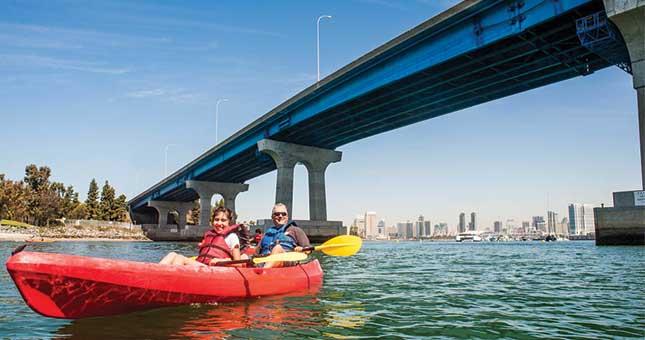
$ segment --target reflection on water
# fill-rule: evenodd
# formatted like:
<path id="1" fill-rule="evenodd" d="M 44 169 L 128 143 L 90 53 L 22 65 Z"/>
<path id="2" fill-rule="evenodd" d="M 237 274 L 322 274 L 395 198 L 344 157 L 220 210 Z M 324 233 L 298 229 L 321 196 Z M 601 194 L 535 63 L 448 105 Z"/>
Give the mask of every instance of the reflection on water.
<path id="1" fill-rule="evenodd" d="M 360 304 L 342 304 L 332 307 L 323 305 L 317 297 L 310 295 L 302 296 L 285 296 L 261 298 L 243 302 L 206 305 L 198 304 L 140 312 L 117 316 L 73 320 L 56 331 L 56 338 L 74 339 L 109 338 L 134 339 L 217 339 L 230 336 L 245 338 L 269 338 L 288 335 L 296 337 L 318 337 L 323 336 L 341 338 L 345 336 L 333 332 L 333 329 L 352 328 L 361 328 L 365 323 L 366 317 L 361 314 Z"/>

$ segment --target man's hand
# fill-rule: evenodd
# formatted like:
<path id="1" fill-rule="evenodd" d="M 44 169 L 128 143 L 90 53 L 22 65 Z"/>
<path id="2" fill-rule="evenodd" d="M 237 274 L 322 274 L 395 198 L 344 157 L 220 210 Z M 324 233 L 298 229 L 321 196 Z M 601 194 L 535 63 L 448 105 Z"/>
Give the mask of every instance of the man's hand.
<path id="1" fill-rule="evenodd" d="M 214 258 L 210 260 L 209 265 L 214 265 L 219 262 L 224 261 L 224 260 L 216 258 Z"/>
<path id="2" fill-rule="evenodd" d="M 303 252 L 304 247 L 300 246 L 296 246 L 294 249 L 295 252 Z M 303 253 L 307 254 L 311 254 L 311 251 L 306 251 Z"/>

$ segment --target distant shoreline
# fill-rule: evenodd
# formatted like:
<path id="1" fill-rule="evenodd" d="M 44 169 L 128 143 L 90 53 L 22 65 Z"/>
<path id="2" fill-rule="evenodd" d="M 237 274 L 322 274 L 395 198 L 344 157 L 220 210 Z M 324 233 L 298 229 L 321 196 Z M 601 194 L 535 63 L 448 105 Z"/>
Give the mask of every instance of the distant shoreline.
<path id="1" fill-rule="evenodd" d="M 87 242 L 100 242 L 104 241 L 117 242 L 153 242 L 149 239 L 133 238 L 105 237 L 106 238 L 98 237 L 41 237 L 37 235 L 31 234 L 0 232 L 0 242 L 29 242 L 33 239 L 32 243 L 44 243 L 57 241 L 70 242 L 78 241 Z M 38 241 L 44 238 L 44 241 Z"/>
<path id="2" fill-rule="evenodd" d="M 43 243 L 55 241 L 150 241 L 140 229 L 132 229 L 109 226 L 76 225 L 72 226 L 62 226 L 40 227 L 28 225 L 0 225 L 0 241 L 28 242 L 39 243 Z"/>

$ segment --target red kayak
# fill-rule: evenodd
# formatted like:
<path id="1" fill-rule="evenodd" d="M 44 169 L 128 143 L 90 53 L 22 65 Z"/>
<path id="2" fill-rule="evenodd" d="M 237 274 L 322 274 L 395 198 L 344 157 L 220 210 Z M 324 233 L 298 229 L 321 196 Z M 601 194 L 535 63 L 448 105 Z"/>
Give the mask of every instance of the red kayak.
<path id="1" fill-rule="evenodd" d="M 10 257 L 6 265 L 11 276 L 26 303 L 35 311 L 47 317 L 72 319 L 119 314 L 160 307 L 196 303 L 208 303 L 239 300 L 246 298 L 286 294 L 320 288 L 324 274 L 317 260 L 291 267 L 263 269 L 259 268 L 189 266 L 177 266 L 59 254 L 22 251 Z"/>

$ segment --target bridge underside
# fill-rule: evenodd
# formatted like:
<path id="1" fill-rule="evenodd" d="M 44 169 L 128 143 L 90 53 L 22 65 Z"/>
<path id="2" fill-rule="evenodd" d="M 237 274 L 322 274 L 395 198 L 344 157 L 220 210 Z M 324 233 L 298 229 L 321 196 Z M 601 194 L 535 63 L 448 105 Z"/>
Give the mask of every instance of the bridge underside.
<path id="1" fill-rule="evenodd" d="M 285 131 L 272 135 L 271 139 L 331 149 L 370 136 L 507 96 L 571 78 L 586 75 L 611 65 L 608 61 L 593 53 L 581 45 L 576 34 L 576 19 L 604 10 L 601 2 L 593 2 L 559 16 L 553 20 L 523 31 L 519 34 L 461 55 L 334 107 Z M 268 156 L 259 153 L 255 144 L 226 162 L 224 166 L 218 166 L 194 179 L 204 181 L 242 182 L 274 170 L 276 165 Z M 199 198 L 194 191 L 180 184 L 175 189 L 155 199 L 171 201 L 191 201 Z"/>

